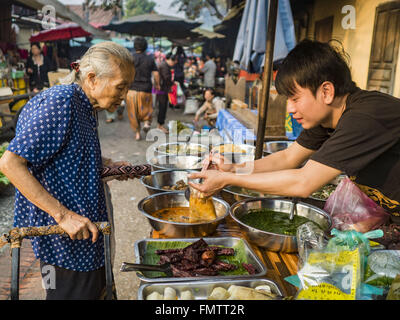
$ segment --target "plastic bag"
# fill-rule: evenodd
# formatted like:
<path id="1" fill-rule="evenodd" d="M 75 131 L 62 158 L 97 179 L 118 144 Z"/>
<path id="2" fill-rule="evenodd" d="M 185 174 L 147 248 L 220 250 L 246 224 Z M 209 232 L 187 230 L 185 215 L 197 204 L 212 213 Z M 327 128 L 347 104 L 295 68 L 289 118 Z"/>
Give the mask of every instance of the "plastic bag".
<path id="1" fill-rule="evenodd" d="M 313 222 L 308 222 L 301 225 L 297 228 L 296 235 L 296 240 L 298 249 L 299 259 L 299 268 L 301 268 L 305 263 L 307 259 L 308 255 L 311 250 L 322 250 L 326 245 L 328 241 L 325 238 L 324 231 L 320 228 Z"/>
<path id="2" fill-rule="evenodd" d="M 183 114 L 187 115 L 188 114 L 195 114 L 197 111 L 199 107 L 199 102 L 197 99 L 193 98 L 187 98 L 185 102 L 185 108 Z"/>
<path id="3" fill-rule="evenodd" d="M 177 87 L 176 83 L 171 87 L 171 91 L 168 94 L 169 103 L 173 106 L 176 106 L 177 104 Z"/>
<path id="4" fill-rule="evenodd" d="M 300 281 L 301 287 L 296 297 L 299 300 L 356 300 L 361 298 L 362 292 L 362 266 L 360 250 L 358 248 L 352 251 L 340 251 L 336 252 L 318 251 L 313 251 L 309 253 L 306 263 L 298 272 L 298 276 Z"/>
<path id="5" fill-rule="evenodd" d="M 341 230 L 355 230 L 363 233 L 375 229 L 386 222 L 390 215 L 381 207 L 379 206 L 364 193 L 347 177 L 345 177 L 328 199 L 324 207 L 324 211 L 328 212 L 331 216 L 332 220 L 332 227 Z"/>
<path id="6" fill-rule="evenodd" d="M 371 253 L 368 257 L 366 270 L 365 275 L 364 282 L 368 284 L 380 287 L 385 287 L 389 288 L 395 278 L 397 274 L 400 274 L 400 251 L 394 250 L 378 250 Z"/>

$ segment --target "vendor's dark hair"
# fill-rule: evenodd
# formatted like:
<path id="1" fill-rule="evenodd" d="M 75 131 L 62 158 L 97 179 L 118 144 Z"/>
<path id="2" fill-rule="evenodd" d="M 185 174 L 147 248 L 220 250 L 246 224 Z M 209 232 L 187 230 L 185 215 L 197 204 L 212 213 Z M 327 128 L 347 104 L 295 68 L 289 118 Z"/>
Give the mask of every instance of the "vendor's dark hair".
<path id="1" fill-rule="evenodd" d="M 146 51 L 148 45 L 147 42 L 145 38 L 141 36 L 136 36 L 134 40 L 134 49 L 137 51 L 143 52 Z"/>
<path id="2" fill-rule="evenodd" d="M 308 88 L 315 96 L 317 90 L 322 83 L 329 80 L 334 85 L 335 91 L 335 96 L 344 96 L 345 94 L 354 92 L 357 88 L 351 77 L 351 72 L 347 63 L 348 57 L 341 46 L 334 46 L 335 40 L 328 43 L 324 43 L 307 39 L 300 42 L 287 56 L 278 67 L 275 83 L 276 88 L 279 94 L 289 97 L 293 96 L 296 92 L 296 83 L 303 88 Z"/>

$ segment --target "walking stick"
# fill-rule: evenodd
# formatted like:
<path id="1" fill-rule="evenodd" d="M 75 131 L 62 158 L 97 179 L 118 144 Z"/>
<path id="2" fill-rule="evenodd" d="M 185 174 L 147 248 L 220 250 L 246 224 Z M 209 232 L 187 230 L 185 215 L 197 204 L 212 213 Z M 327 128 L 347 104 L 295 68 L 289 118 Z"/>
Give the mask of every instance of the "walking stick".
<path id="1" fill-rule="evenodd" d="M 67 233 L 58 225 L 52 225 L 48 226 L 12 228 L 8 234 L 4 234 L 0 239 L 0 248 L 9 243 L 11 247 L 12 262 L 11 279 L 11 300 L 19 300 L 19 283 L 20 261 L 20 249 L 23 239 L 27 237 L 33 237 L 51 235 L 66 235 Z M 111 225 L 107 222 L 94 222 L 99 231 L 103 233 L 104 237 L 105 255 L 106 288 L 106 300 L 112 300 L 112 273 L 111 266 L 110 243 Z"/>

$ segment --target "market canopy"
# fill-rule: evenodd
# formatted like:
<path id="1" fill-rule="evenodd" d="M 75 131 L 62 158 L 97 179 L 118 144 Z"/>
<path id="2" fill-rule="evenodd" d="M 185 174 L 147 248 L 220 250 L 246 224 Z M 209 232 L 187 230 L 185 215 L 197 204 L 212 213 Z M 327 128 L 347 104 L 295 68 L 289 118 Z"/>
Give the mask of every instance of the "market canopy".
<path id="1" fill-rule="evenodd" d="M 247 0 L 241 22 L 237 38 L 233 57 L 233 61 L 238 61 L 241 68 L 251 73 L 261 73 L 264 65 L 266 45 L 266 34 L 268 19 L 268 12 L 269 0 Z M 274 46 L 273 61 L 277 61 L 283 59 L 296 44 L 295 34 L 292 14 L 289 0 L 279 0 Z"/>
<path id="2" fill-rule="evenodd" d="M 32 35 L 29 40 L 32 42 L 42 42 L 60 40 L 67 40 L 80 37 L 85 37 L 93 35 L 82 28 L 82 27 L 75 23 L 65 23 L 60 25 L 53 29 L 44 30 Z"/>
<path id="3" fill-rule="evenodd" d="M 158 14 L 145 14 L 132 17 L 127 19 L 113 22 L 101 28 L 105 30 L 108 30 L 134 35 L 146 37 L 165 37 L 175 39 L 180 39 L 189 37 L 192 35 L 191 30 L 200 26 L 201 23 L 192 20 L 184 19 L 177 17 Z"/>

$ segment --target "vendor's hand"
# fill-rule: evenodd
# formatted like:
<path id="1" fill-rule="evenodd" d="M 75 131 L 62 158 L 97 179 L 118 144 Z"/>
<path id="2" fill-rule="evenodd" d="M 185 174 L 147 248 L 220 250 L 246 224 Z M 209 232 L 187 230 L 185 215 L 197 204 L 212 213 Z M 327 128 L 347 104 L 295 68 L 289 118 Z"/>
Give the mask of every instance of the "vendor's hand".
<path id="1" fill-rule="evenodd" d="M 188 179 L 203 179 L 203 183 L 199 184 L 188 181 L 188 184 L 199 191 L 203 193 L 205 197 L 211 196 L 216 193 L 222 189 L 226 186 L 227 175 L 231 173 L 222 172 L 215 170 L 206 170 L 201 172 L 188 175 Z"/>
<path id="2" fill-rule="evenodd" d="M 160 85 L 155 85 L 155 87 L 157 91 L 161 91 L 161 89 Z"/>
<path id="3" fill-rule="evenodd" d="M 31 73 L 29 74 L 33 73 L 33 70 L 30 68 L 28 68 L 27 71 L 27 73 Z"/>
<path id="4" fill-rule="evenodd" d="M 235 172 L 235 165 L 231 163 L 229 163 L 227 159 L 222 155 L 218 152 L 216 152 L 206 156 L 204 161 L 208 161 L 211 163 L 209 168 L 223 172 Z"/>
<path id="5" fill-rule="evenodd" d="M 99 232 L 95 224 L 94 224 L 87 218 L 68 210 L 63 215 L 61 219 L 57 224 L 69 235 L 72 240 L 76 240 L 89 239 L 90 237 L 90 232 L 92 235 L 92 243 L 94 243 L 98 240 Z"/>

